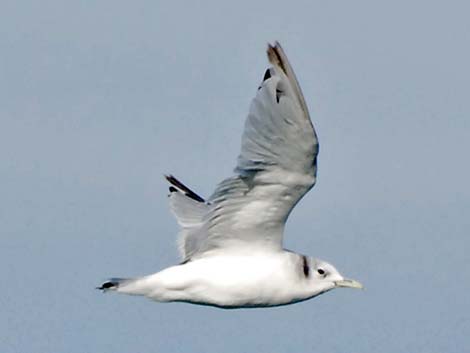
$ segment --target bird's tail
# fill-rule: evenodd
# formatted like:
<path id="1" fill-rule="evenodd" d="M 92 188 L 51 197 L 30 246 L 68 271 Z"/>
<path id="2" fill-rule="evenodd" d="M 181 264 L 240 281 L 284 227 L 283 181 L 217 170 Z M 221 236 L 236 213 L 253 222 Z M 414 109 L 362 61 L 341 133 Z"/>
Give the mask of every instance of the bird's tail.
<path id="1" fill-rule="evenodd" d="M 123 278 L 111 278 L 105 282 L 98 287 L 95 288 L 103 291 L 103 293 L 109 291 L 115 291 L 121 286 L 133 281 L 133 279 Z"/>
<path id="2" fill-rule="evenodd" d="M 96 289 L 102 290 L 104 293 L 109 291 L 113 291 L 118 293 L 132 295 L 146 295 L 153 290 L 153 282 L 149 282 L 148 280 L 152 276 L 142 276 L 144 277 L 128 278 L 112 278 L 102 284 L 98 287 Z"/>

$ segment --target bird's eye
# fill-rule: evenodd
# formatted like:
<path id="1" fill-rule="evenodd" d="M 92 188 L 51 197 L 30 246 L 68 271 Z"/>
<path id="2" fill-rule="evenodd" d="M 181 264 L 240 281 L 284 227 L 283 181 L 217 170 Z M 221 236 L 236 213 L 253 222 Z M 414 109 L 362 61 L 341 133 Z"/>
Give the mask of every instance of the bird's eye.
<path id="1" fill-rule="evenodd" d="M 317 270 L 318 274 L 323 275 L 325 274 L 325 271 L 322 269 L 320 268 Z"/>

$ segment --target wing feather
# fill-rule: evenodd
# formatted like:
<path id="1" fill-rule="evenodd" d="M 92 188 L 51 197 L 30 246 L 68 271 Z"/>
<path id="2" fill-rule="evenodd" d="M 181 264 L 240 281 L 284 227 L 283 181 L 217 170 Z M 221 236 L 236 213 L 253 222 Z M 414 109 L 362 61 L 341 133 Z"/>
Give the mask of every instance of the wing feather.
<path id="1" fill-rule="evenodd" d="M 222 181 L 208 200 L 210 209 L 204 219 L 204 224 L 194 237 L 197 241 L 197 250 L 192 253 L 193 257 L 222 248 L 226 251 L 230 249 L 250 248 L 277 249 L 282 248 L 284 226 L 289 214 L 297 203 L 315 183 L 317 166 L 318 140 L 310 118 L 304 98 L 294 73 L 280 44 L 276 42 L 274 46 L 269 45 L 267 52 L 269 60 L 273 66 L 265 73 L 262 83 L 250 107 L 243 134 L 241 150 L 235 170 L 235 176 Z"/>
<path id="2" fill-rule="evenodd" d="M 183 228 L 179 246 L 185 261 L 219 249 L 226 251 L 233 249 L 281 249 L 285 222 L 293 208 L 315 183 L 317 170 L 318 140 L 301 90 L 292 68 L 280 44 L 276 42 L 274 46 L 268 45 L 267 54 L 272 67 L 267 70 L 256 95 L 251 104 L 242 137 L 241 149 L 234 176 L 221 182 L 207 202 L 175 179 L 168 179 L 182 194 L 173 199 L 173 210 L 178 209 L 176 213 Z"/>

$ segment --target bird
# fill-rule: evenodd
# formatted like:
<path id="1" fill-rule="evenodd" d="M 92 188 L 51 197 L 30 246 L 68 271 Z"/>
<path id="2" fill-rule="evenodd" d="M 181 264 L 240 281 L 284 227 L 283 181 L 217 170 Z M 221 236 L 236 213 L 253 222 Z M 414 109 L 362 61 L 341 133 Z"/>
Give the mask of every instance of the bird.
<path id="1" fill-rule="evenodd" d="M 284 228 L 289 215 L 301 198 L 315 185 L 317 173 L 318 139 L 302 91 L 287 57 L 278 41 L 267 46 L 267 55 L 270 65 L 266 71 L 249 108 L 241 140 L 241 150 L 232 176 L 219 183 L 211 196 L 204 199 L 172 175 L 165 176 L 169 184 L 169 200 L 170 208 L 181 228 L 178 237 L 178 248 L 181 255 L 181 262 L 153 274 L 132 278 L 111 278 L 96 288 L 106 292 L 143 296 L 158 302 L 183 302 L 227 309 L 273 307 L 302 302 L 339 287 L 364 288 L 358 281 L 346 278 L 331 264 L 320 259 L 294 252 L 283 247 Z"/>

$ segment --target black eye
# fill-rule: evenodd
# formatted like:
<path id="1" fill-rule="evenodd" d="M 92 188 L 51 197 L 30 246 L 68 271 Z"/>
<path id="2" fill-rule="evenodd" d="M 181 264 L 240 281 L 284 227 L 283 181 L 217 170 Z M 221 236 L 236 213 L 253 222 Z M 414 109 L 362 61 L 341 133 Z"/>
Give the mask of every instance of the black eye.
<path id="1" fill-rule="evenodd" d="M 326 272 L 322 269 L 320 267 L 317 271 L 320 275 L 324 275 L 325 273 Z"/>

